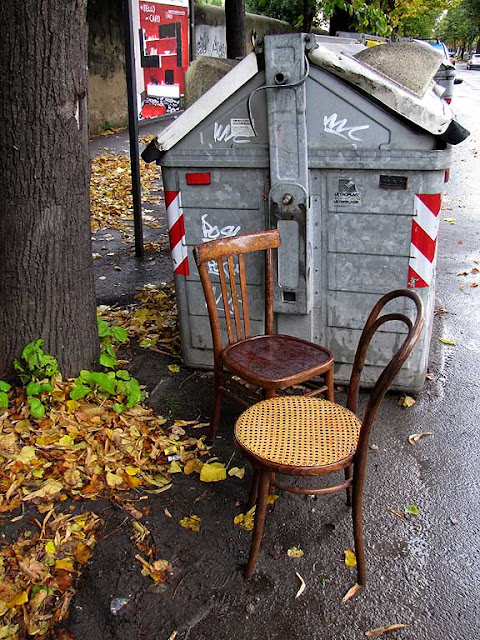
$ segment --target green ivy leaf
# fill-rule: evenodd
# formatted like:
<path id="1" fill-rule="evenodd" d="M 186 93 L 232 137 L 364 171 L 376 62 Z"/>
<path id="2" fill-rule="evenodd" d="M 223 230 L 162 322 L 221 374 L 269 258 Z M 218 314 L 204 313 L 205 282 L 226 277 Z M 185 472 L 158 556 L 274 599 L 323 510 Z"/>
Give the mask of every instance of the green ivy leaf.
<path id="1" fill-rule="evenodd" d="M 2 391 L 0 391 L 0 408 L 8 408 L 9 402 L 8 394 L 6 392 Z"/>
<path id="2" fill-rule="evenodd" d="M 118 365 L 118 361 L 113 355 L 113 357 L 107 353 L 103 351 L 100 355 L 99 361 L 101 365 L 107 368 L 114 368 Z"/>
<path id="3" fill-rule="evenodd" d="M 410 506 L 405 507 L 404 511 L 407 515 L 408 514 L 415 516 L 418 516 L 420 512 L 419 513 L 419 508 L 414 504 L 408 505 Z"/>
<path id="4" fill-rule="evenodd" d="M 100 338 L 104 338 L 109 336 L 111 332 L 108 323 L 103 320 L 99 318 L 97 318 L 97 322 L 98 332 Z"/>
<path id="5" fill-rule="evenodd" d="M 127 341 L 128 339 L 128 334 L 127 332 L 124 328 L 115 326 L 111 328 L 111 333 L 113 338 L 118 342 L 123 343 Z"/>
<path id="6" fill-rule="evenodd" d="M 42 389 L 42 385 L 37 382 L 33 381 L 28 384 L 26 388 L 26 392 L 27 396 L 37 396 L 41 393 Z"/>
<path id="7" fill-rule="evenodd" d="M 91 391 L 91 387 L 84 385 L 80 382 L 79 382 L 77 378 L 75 387 L 71 390 L 70 395 L 71 400 L 78 400 L 84 397 Z"/>
<path id="8" fill-rule="evenodd" d="M 112 405 L 112 409 L 119 414 L 122 413 L 125 407 L 123 404 L 119 403 L 115 403 Z"/>
<path id="9" fill-rule="evenodd" d="M 0 380 L 0 391 L 3 392 L 7 392 L 11 389 L 11 385 L 6 382 L 2 380 Z"/>
<path id="10" fill-rule="evenodd" d="M 30 408 L 30 412 L 31 416 L 35 419 L 42 419 L 45 415 L 45 407 L 39 399 L 35 397 L 28 397 L 28 403 Z"/>
<path id="11" fill-rule="evenodd" d="M 130 373 L 126 370 L 120 370 L 116 371 L 116 376 L 118 379 L 125 380 L 130 380 Z"/>

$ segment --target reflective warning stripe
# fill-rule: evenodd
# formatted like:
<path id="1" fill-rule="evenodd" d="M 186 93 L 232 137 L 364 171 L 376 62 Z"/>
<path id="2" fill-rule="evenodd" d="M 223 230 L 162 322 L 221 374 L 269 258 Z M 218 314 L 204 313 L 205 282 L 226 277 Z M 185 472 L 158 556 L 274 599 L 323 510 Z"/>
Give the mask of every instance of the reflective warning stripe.
<path id="1" fill-rule="evenodd" d="M 414 217 L 412 225 L 408 282 L 408 288 L 428 287 L 432 284 L 435 264 L 439 223 L 439 214 L 441 206 L 441 194 L 415 194 L 414 199 Z"/>
<path id="2" fill-rule="evenodd" d="M 183 210 L 181 206 L 180 191 L 165 191 L 165 200 L 171 252 L 174 266 L 174 274 L 189 276 L 189 268 L 186 243 Z"/>

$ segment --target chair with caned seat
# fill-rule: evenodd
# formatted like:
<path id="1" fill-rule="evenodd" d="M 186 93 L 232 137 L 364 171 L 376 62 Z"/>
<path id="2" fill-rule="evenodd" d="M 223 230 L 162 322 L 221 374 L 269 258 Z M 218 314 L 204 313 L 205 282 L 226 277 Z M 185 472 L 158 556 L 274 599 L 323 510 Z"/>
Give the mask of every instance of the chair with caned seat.
<path id="1" fill-rule="evenodd" d="M 215 436 L 220 418 L 222 396 L 227 396 L 247 407 L 265 397 L 272 398 L 280 391 L 296 385 L 305 385 L 304 392 L 311 397 L 324 393 L 329 400 L 333 400 L 333 356 L 329 350 L 321 346 L 296 337 L 274 333 L 273 288 L 273 250 L 280 246 L 280 236 L 277 229 L 215 240 L 194 247 L 194 255 L 202 283 L 208 310 L 213 340 L 215 388 L 214 409 L 208 435 L 209 441 Z M 247 286 L 245 255 L 264 251 L 265 294 L 265 325 L 263 334 L 252 336 Z M 219 312 L 211 278 L 213 272 L 219 278 L 223 308 L 225 312 L 225 327 L 229 344 L 223 348 Z M 316 380 L 321 375 L 321 381 Z"/>
<path id="2" fill-rule="evenodd" d="M 256 504 L 254 529 L 246 573 L 247 578 L 252 576 L 257 560 L 265 522 L 267 498 L 271 487 L 301 494 L 320 495 L 347 489 L 347 503 L 353 505 L 353 526 L 359 585 L 366 581 L 362 517 L 362 498 L 369 436 L 380 404 L 393 379 L 412 351 L 420 336 L 424 322 L 422 301 L 417 294 L 409 290 L 397 290 L 383 296 L 374 307 L 362 332 L 355 356 L 347 399 L 347 408 L 327 400 L 303 397 L 288 397 L 268 399 L 254 405 L 242 413 L 235 425 L 235 445 L 253 465 L 254 477 L 249 500 L 249 508 Z M 389 321 L 402 322 L 407 326 L 407 334 L 401 346 L 380 375 L 370 395 L 362 421 L 356 416 L 361 375 L 369 345 L 377 329 Z M 276 474 L 305 477 L 321 476 L 344 470 L 345 478 L 342 483 L 314 489 L 282 484 L 277 481 Z M 387 302 L 400 297 L 410 298 L 416 306 L 416 317 L 414 323 L 406 314 L 394 313 L 380 315 Z"/>

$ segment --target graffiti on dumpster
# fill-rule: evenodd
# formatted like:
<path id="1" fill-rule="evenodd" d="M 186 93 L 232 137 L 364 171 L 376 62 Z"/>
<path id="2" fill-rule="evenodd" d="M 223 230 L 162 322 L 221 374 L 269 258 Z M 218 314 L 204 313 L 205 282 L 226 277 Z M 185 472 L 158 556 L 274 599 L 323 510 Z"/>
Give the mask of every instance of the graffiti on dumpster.
<path id="1" fill-rule="evenodd" d="M 346 118 L 337 121 L 338 114 L 334 113 L 329 116 L 324 116 L 324 132 L 339 136 L 347 140 L 350 139 L 350 140 L 362 142 L 362 139 L 354 135 L 358 131 L 370 129 L 369 125 L 357 126 L 352 126 L 350 127 L 346 126 L 348 122 Z"/>
<path id="2" fill-rule="evenodd" d="M 204 243 L 222 237 L 232 237 L 237 235 L 241 229 L 241 225 L 226 225 L 222 227 L 210 224 L 207 219 L 209 214 L 205 214 L 201 217 L 202 231 L 202 238 Z M 218 263 L 214 260 L 208 262 L 208 273 L 219 276 Z M 229 279 L 229 272 L 227 264 L 224 263 L 223 265 L 226 278 Z M 234 273 L 238 275 L 239 271 L 238 263 L 234 267 Z"/>
<path id="3" fill-rule="evenodd" d="M 254 137 L 255 135 L 248 119 L 236 118 L 232 118 L 229 123 L 225 125 L 215 122 L 213 130 L 213 142 L 227 142 L 231 140 L 235 143 L 240 144 L 249 142 L 249 138 Z"/>
<path id="4" fill-rule="evenodd" d="M 221 291 L 218 295 L 217 291 L 217 287 L 214 285 L 212 285 L 212 290 L 215 297 L 215 300 L 218 311 L 225 311 L 223 303 L 223 297 Z M 231 294 L 229 294 L 228 299 L 229 315 L 234 316 L 234 311 L 233 298 Z M 238 300 L 240 308 L 242 306 L 242 302 L 241 299 Z M 205 307 L 207 306 L 205 303 Z"/>

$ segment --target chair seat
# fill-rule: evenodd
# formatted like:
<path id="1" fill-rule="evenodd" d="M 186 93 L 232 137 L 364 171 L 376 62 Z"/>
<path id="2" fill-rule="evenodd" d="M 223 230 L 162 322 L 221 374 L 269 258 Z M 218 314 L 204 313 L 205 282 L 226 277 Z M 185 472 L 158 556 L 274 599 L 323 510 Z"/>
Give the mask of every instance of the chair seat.
<path id="1" fill-rule="evenodd" d="M 240 341 L 226 348 L 222 353 L 222 359 L 227 369 L 242 376 L 265 388 L 282 388 L 308 380 L 315 376 L 320 375 L 333 366 L 333 355 L 328 349 L 304 340 L 290 336 L 279 334 L 257 336 Z"/>
<path id="2" fill-rule="evenodd" d="M 361 424 L 355 414 L 340 405 L 326 400 L 297 396 L 275 398 L 259 402 L 242 413 L 235 424 L 235 438 L 238 445 L 257 462 L 283 467 L 281 472 L 289 474 L 288 466 L 293 470 L 304 467 L 306 476 L 309 469 L 313 472 L 315 468 L 340 463 L 346 459 L 350 461 L 352 455 L 356 450 Z"/>

